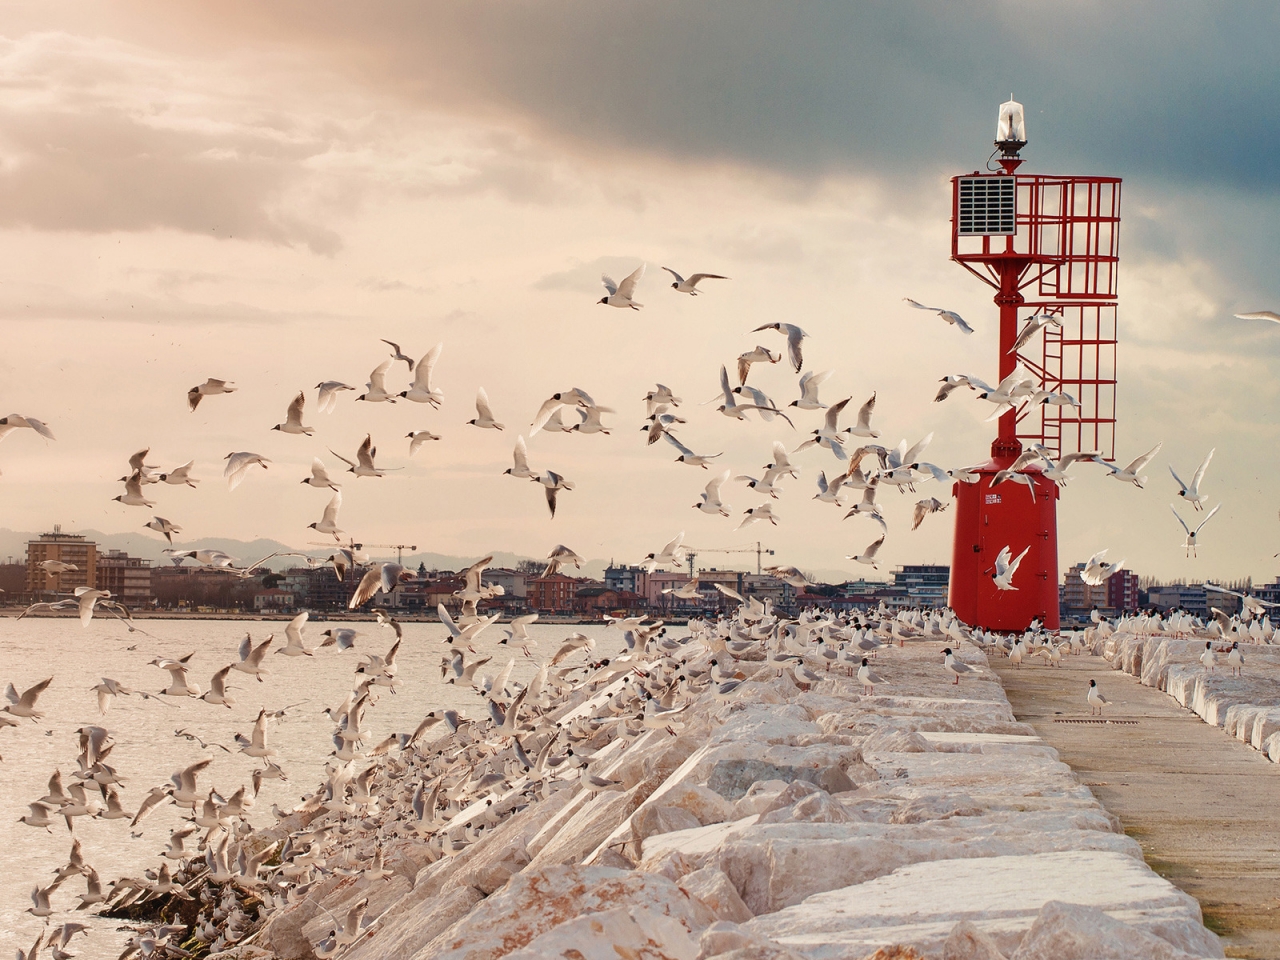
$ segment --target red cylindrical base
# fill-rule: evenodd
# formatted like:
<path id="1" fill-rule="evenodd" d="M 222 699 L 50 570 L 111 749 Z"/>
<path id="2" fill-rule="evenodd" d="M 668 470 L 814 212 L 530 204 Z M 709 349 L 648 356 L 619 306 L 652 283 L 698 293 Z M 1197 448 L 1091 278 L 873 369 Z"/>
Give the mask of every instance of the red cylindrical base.
<path id="1" fill-rule="evenodd" d="M 955 532 L 948 603 L 960 620 L 969 625 L 1003 632 L 1022 631 L 1036 618 L 1052 631 L 1060 627 L 1056 522 L 1057 485 L 1029 467 L 1025 472 L 1035 483 L 1035 501 L 1026 485 L 1005 481 L 993 490 L 990 482 L 1000 467 L 994 460 L 975 470 L 981 476 L 977 483 L 957 483 L 953 492 L 956 498 Z M 998 590 L 992 578 L 997 554 L 1007 545 L 1014 558 L 1030 547 L 1011 582 L 1017 590 Z"/>

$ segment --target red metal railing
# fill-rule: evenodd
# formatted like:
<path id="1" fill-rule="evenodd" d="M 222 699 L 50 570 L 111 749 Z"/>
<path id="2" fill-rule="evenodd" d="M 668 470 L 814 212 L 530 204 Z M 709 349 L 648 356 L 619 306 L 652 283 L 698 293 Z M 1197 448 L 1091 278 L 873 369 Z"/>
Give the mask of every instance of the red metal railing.
<path id="1" fill-rule="evenodd" d="M 1018 353 L 1015 359 L 1048 390 L 1072 395 L 1081 406 L 1027 405 L 1017 414 L 1016 435 L 1020 441 L 1040 443 L 1054 453 L 1099 450 L 1107 460 L 1114 457 L 1116 410 L 1116 324 L 1121 180 L 1108 177 L 1073 177 L 1014 174 L 1016 203 L 1015 232 L 1010 235 L 967 235 L 960 232 L 960 182 L 968 177 L 953 178 L 953 260 L 999 291 L 1002 277 L 1013 274 L 1004 289 L 1016 288 L 1021 303 L 1004 302 L 1005 309 L 1017 307 L 1017 325 L 1002 324 L 1001 357 L 1007 367 L 1008 333 L 1039 312 L 1060 317 L 1063 327 L 1047 326 Z M 1006 177 L 1010 174 L 975 174 L 970 177 Z"/>

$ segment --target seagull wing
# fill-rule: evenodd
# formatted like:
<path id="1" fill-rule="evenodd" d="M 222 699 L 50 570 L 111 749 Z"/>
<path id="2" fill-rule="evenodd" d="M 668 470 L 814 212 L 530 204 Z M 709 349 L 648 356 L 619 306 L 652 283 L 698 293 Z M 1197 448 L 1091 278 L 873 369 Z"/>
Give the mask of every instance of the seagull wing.
<path id="1" fill-rule="evenodd" d="M 1142 470 L 1159 451 L 1162 446 L 1162 440 L 1147 453 L 1131 462 L 1128 467 L 1125 468 L 1125 472 L 1136 474 Z"/>
<path id="2" fill-rule="evenodd" d="M 429 350 L 418 362 L 415 372 L 414 386 L 430 393 L 432 373 L 442 351 L 443 343 L 438 343 Z"/>
<path id="3" fill-rule="evenodd" d="M 1188 536 L 1189 536 L 1193 533 L 1178 513 L 1174 505 L 1170 504 L 1170 508 Z"/>
<path id="4" fill-rule="evenodd" d="M 531 425 L 531 436 L 541 430 L 549 421 L 554 413 L 567 404 L 562 400 L 557 399 L 553 397 L 544 401 L 540 408 Z"/>
<path id="5" fill-rule="evenodd" d="M 720 373 L 720 384 L 726 405 L 732 407 L 734 404 L 734 397 L 730 386 L 726 367 L 722 365 Z"/>
<path id="6" fill-rule="evenodd" d="M 324 510 L 322 524 L 332 527 L 336 527 L 338 511 L 342 504 L 342 496 L 341 492 L 336 492 Z"/>
<path id="7" fill-rule="evenodd" d="M 646 264 L 642 264 L 621 282 L 618 286 L 617 292 L 623 297 L 627 299 L 632 299 L 637 285 L 639 281 L 644 275 Z"/>
<path id="8" fill-rule="evenodd" d="M 672 434 L 668 432 L 664 432 L 663 437 L 680 451 L 683 456 L 690 457 L 696 457 L 693 451 L 684 445 Z"/>
<path id="9" fill-rule="evenodd" d="M 610 297 L 618 292 L 618 285 L 612 278 L 607 275 L 602 275 L 601 279 Z"/>
<path id="10" fill-rule="evenodd" d="M 1222 504 L 1220 503 L 1211 510 L 1204 518 L 1197 527 L 1195 532 L 1198 536 L 1199 531 L 1221 508 Z"/>
<path id="11" fill-rule="evenodd" d="M 1193 477 L 1192 486 L 1197 492 L 1206 470 L 1217 448 L 1213 448 L 1199 467 Z"/>
<path id="12" fill-rule="evenodd" d="M 1280 323 L 1280 314 L 1268 310 L 1234 314 L 1235 318 L 1250 320 L 1265 320 Z"/>
<path id="13" fill-rule="evenodd" d="M 300 392 L 290 404 L 287 411 L 287 422 L 294 425 L 302 426 L 302 419 L 305 403 L 305 393 Z"/>
<path id="14" fill-rule="evenodd" d="M 910 298 L 904 298 L 905 302 L 915 308 L 941 314 L 942 308 L 933 307 L 922 304 Z"/>
<path id="15" fill-rule="evenodd" d="M 675 279 L 677 283 L 683 283 L 685 278 L 675 271 L 668 267 L 663 266 L 662 269 L 670 273 Z M 696 283 L 696 280 L 705 275 L 697 274 L 690 280 Z"/>
<path id="16" fill-rule="evenodd" d="M 1180 479 L 1170 464 L 1169 469 L 1171 474 L 1180 487 L 1180 495 L 1188 492 L 1188 485 Z"/>
<path id="17" fill-rule="evenodd" d="M 476 403 L 477 411 L 482 419 L 493 420 L 494 418 L 490 406 L 486 391 L 482 387 L 478 389 Z"/>
<path id="18" fill-rule="evenodd" d="M 836 432 L 838 428 L 838 420 L 846 405 L 851 401 L 851 396 L 828 408 L 825 414 L 825 422 L 826 430 L 832 433 Z"/>
<path id="19" fill-rule="evenodd" d="M 373 390 L 379 392 L 385 392 L 385 375 L 393 361 L 392 359 L 388 359 L 376 367 L 370 374 L 370 385 Z"/>
<path id="20" fill-rule="evenodd" d="M 719 498 L 720 490 L 723 484 L 729 479 L 730 471 L 726 469 L 723 473 L 709 481 L 705 488 L 706 496 L 709 501 L 717 501 Z"/>

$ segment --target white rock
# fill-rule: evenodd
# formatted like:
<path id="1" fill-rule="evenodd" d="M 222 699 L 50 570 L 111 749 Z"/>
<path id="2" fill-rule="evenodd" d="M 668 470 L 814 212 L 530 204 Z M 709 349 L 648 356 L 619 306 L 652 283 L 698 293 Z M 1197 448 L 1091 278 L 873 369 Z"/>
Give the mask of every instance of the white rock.
<path id="1" fill-rule="evenodd" d="M 952 928 L 943 946 L 942 960 L 1006 960 L 1005 955 L 1001 952 L 993 939 L 968 920 L 962 920 Z"/>
<path id="2" fill-rule="evenodd" d="M 1051 901 L 1045 904 L 1011 960 L 1127 960 L 1132 957 L 1147 960 L 1188 960 L 1192 956 L 1157 936 L 1116 920 L 1094 907 Z"/>
<path id="3" fill-rule="evenodd" d="M 652 836 L 684 830 L 697 828 L 703 826 L 694 815 L 683 808 L 661 804 L 647 804 L 630 817 L 632 836 L 637 840 L 642 841 Z"/>
<path id="4" fill-rule="evenodd" d="M 1070 852 L 915 863 L 868 882 L 814 895 L 798 905 L 750 920 L 744 927 L 815 960 L 860 956 L 891 944 L 913 944 L 926 953 L 938 953 L 957 921 L 970 919 L 1007 954 L 1013 953 L 1045 902 L 1069 898 L 1104 910 L 1109 916 L 1203 957 L 1223 957 L 1221 945 L 1201 924 L 1198 904 L 1190 897 L 1150 871 L 1143 862 L 1125 854 Z"/>
<path id="5" fill-rule="evenodd" d="M 538 936 L 524 948 L 504 955 L 511 960 L 547 960 L 554 958 L 581 960 L 697 960 L 698 946 L 678 919 L 644 908 L 619 907 L 611 910 L 590 914 L 567 921 Z"/>
<path id="6" fill-rule="evenodd" d="M 742 900 L 736 889 L 725 874 L 716 867 L 705 867 L 685 875 L 678 882 L 679 887 L 692 897 L 703 903 L 719 920 L 743 923 L 751 919 L 753 915 Z"/>
<path id="7" fill-rule="evenodd" d="M 415 960 L 495 960 L 524 947 L 566 921 L 623 907 L 669 916 L 690 931 L 699 931 L 715 921 L 710 911 L 665 877 L 603 867 L 559 866 L 536 869 L 531 866 L 511 879 L 506 887 L 476 905 L 472 912 L 413 956 Z"/>

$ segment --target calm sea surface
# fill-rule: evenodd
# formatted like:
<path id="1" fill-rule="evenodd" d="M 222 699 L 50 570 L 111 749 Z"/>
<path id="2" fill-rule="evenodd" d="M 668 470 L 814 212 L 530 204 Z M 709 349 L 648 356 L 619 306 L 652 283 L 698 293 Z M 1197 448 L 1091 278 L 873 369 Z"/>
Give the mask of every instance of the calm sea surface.
<path id="1" fill-rule="evenodd" d="M 30 803 L 45 795 L 51 773 L 60 768 L 64 785 L 76 782 L 79 727 L 96 723 L 109 729 L 117 745 L 107 761 L 127 781 L 120 793 L 126 810 L 133 812 L 151 787 L 167 783 L 172 773 L 208 755 L 215 759 L 198 780 L 202 791 L 214 786 L 225 797 L 250 781 L 250 771 L 261 763 L 235 751 L 234 734 L 250 735 L 257 712 L 299 704 L 269 728 L 268 741 L 290 780 L 265 780 L 250 818 L 256 827 L 273 823 L 272 803 L 288 809 L 320 782 L 335 726 L 321 711 L 340 704 L 354 684 L 362 652 L 385 654 L 395 639 L 392 631 L 375 623 L 311 622 L 303 633 L 308 647 L 318 645 L 326 628 L 348 626 L 359 631 L 354 650 L 323 649 L 311 657 L 287 657 L 273 652 L 284 645 L 284 622 L 148 620 L 138 622 L 155 640 L 110 619 L 94 619 L 86 630 L 76 619 L 0 619 L 1 683 L 12 682 L 19 692 L 51 675 L 54 681 L 38 701 L 45 718 L 0 730 L 0 950 L 11 957 L 16 947 L 28 948 L 45 922 L 26 913 L 33 887 L 47 885 L 70 851 L 72 839 L 61 820 L 51 833 L 18 822 Z M 397 659 L 402 685 L 394 696 L 387 691 L 365 715 L 373 745 L 390 733 L 411 731 L 430 709 L 455 708 L 476 719 L 488 716 L 484 704 L 472 690 L 442 682 L 439 663 L 449 650 L 439 623 L 408 623 Z M 277 639 L 265 662 L 270 674 L 263 683 L 234 670 L 230 676 L 238 702 L 230 709 L 192 699 L 119 697 L 101 717 L 92 687 L 106 676 L 134 689 L 157 692 L 168 685 L 169 673 L 148 664 L 156 656 L 178 658 L 192 653 L 190 676 L 205 691 L 213 672 L 238 659 L 237 647 L 247 631 L 257 642 L 274 632 Z M 121 875 L 137 876 L 157 863 L 185 809 L 168 802 L 155 810 L 132 833 L 128 820 L 75 819 L 86 861 L 96 868 L 104 884 Z M 534 625 L 530 629 L 539 659 L 551 656 L 565 637 L 576 631 L 597 639 L 596 656 L 615 654 L 623 646 L 620 633 L 603 625 Z M 479 673 L 496 673 L 514 656 L 513 680 L 526 682 L 538 665 L 501 643 L 503 624 L 487 628 L 475 645 L 482 656 L 494 657 Z M 86 960 L 117 957 L 127 936 L 109 919 L 89 919 L 93 932 L 71 948 Z M 89 912 L 74 912 L 85 880 L 72 876 L 54 893 L 52 926 L 71 918 L 84 922 Z M 232 749 L 231 754 L 174 736 L 179 727 Z"/>

